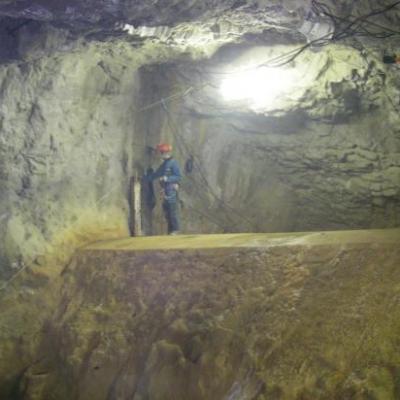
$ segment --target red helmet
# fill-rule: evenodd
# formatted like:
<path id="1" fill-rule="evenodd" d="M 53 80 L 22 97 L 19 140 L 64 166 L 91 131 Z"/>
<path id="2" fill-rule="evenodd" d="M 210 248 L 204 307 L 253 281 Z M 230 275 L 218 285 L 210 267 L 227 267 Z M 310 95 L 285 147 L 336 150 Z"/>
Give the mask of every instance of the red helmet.
<path id="1" fill-rule="evenodd" d="M 156 146 L 157 151 L 161 153 L 170 153 L 172 150 L 172 146 L 166 143 L 161 143 Z"/>

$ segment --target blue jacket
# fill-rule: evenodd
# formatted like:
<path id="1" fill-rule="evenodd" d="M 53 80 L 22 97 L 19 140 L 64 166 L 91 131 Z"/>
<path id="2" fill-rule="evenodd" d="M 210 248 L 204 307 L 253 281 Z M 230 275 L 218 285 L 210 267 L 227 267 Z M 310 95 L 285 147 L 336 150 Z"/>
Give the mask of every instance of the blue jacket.
<path id="1" fill-rule="evenodd" d="M 178 162 L 172 157 L 163 161 L 159 168 L 153 173 L 146 176 L 147 180 L 151 181 L 165 176 L 167 178 L 166 181 L 161 183 L 165 193 L 165 200 L 170 201 L 176 201 L 177 197 L 177 188 L 176 184 L 180 182 L 182 176 L 180 170 Z"/>

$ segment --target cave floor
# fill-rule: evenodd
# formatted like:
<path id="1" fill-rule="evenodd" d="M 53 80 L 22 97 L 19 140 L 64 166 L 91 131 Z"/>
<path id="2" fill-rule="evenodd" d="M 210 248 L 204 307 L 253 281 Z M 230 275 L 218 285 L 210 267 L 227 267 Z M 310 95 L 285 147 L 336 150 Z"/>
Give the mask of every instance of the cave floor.
<path id="1" fill-rule="evenodd" d="M 191 249 L 234 248 L 257 248 L 281 246 L 302 245 L 308 246 L 321 245 L 362 244 L 386 243 L 391 244 L 400 243 L 400 228 L 395 229 L 367 230 L 312 232 L 278 233 L 247 233 L 225 234 L 197 235 L 159 236 L 137 237 L 98 242 L 89 245 L 84 248 L 86 250 L 105 250 L 130 251 Z"/>
<path id="2" fill-rule="evenodd" d="M 52 296 L 45 296 L 41 290 L 28 304 L 23 296 L 14 299 L 3 325 L 15 329 L 0 345 L 0 398 L 10 398 L 17 381 L 24 399 L 93 400 L 121 399 L 176 400 L 269 399 L 280 400 L 373 399 L 396 400 L 400 399 L 400 283 L 400 229 L 323 232 L 160 236 L 131 238 L 93 243 L 77 252 L 52 289 Z M 20 332 L 33 332 L 22 341 Z M 39 327 L 32 329 L 34 321 Z M 19 305 L 19 315 L 14 308 Z"/>
<path id="3" fill-rule="evenodd" d="M 78 376 L 86 368 L 79 381 L 82 391 L 80 399 L 106 399 L 111 386 L 128 399 L 128 393 L 135 393 L 134 399 L 218 400 L 235 398 L 287 400 L 368 399 L 399 400 L 400 286 L 400 229 L 287 233 L 257 233 L 139 237 L 94 243 L 82 249 L 63 274 L 62 297 L 52 322 L 52 329 L 57 333 L 58 343 L 67 343 L 62 350 L 71 364 L 72 376 Z M 98 338 L 93 352 L 91 338 Z"/>

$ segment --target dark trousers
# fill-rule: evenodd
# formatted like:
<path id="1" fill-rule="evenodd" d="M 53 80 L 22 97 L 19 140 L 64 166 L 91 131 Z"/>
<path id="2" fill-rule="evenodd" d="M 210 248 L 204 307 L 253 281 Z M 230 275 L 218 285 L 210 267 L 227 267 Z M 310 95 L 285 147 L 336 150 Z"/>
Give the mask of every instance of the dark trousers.
<path id="1" fill-rule="evenodd" d="M 163 205 L 164 216 L 165 216 L 167 222 L 168 228 L 168 233 L 179 231 L 180 226 L 179 221 L 179 213 L 178 206 L 179 208 L 178 201 L 169 202 L 171 201 L 164 200 Z"/>

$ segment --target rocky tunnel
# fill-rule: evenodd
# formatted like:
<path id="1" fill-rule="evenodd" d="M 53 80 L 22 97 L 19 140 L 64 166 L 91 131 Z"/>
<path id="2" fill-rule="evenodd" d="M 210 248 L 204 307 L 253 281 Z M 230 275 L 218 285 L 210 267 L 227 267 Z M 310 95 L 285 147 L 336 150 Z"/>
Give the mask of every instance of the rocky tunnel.
<path id="1" fill-rule="evenodd" d="M 400 95 L 399 2 L 282 0 L 217 1 L 1 0 L 0 5 L 0 399 L 115 400 L 237 400 L 396 399 L 400 398 L 398 347 L 400 216 Z M 167 142 L 182 173 L 179 190 L 180 235 L 168 238 L 159 184 L 150 185 L 142 178 L 161 163 L 156 147 Z M 132 182 L 141 181 L 140 224 L 143 237 L 132 238 Z"/>

